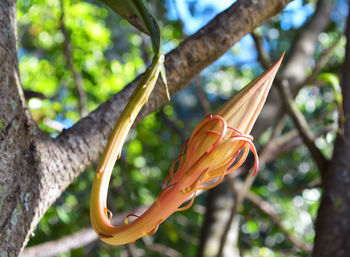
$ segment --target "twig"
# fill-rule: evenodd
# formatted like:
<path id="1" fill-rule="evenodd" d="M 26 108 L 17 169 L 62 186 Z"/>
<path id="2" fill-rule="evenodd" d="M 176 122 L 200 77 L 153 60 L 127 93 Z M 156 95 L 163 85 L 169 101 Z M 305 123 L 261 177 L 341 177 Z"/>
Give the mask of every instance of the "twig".
<path id="1" fill-rule="evenodd" d="M 187 137 L 185 134 L 183 129 L 179 127 L 176 123 L 168 118 L 166 114 L 162 111 L 159 112 L 159 117 L 166 126 L 172 129 L 175 133 L 181 137 L 183 142 L 186 141 Z"/>
<path id="2" fill-rule="evenodd" d="M 272 63 L 272 61 L 269 54 L 264 46 L 264 39 L 260 36 L 254 32 L 250 34 L 251 35 L 254 41 L 258 55 L 258 59 L 264 69 L 267 69 Z"/>
<path id="3" fill-rule="evenodd" d="M 278 156 L 291 150 L 302 144 L 303 142 L 302 138 L 298 136 L 299 134 L 297 128 L 286 133 L 279 137 L 275 138 L 270 141 L 271 143 L 267 144 L 264 148 L 264 154 L 260 155 L 259 159 L 261 164 L 269 162 L 273 160 Z M 338 127 L 333 124 L 328 126 L 324 127 L 315 133 L 316 138 L 320 137 L 329 132 L 336 132 Z M 317 119 L 310 122 L 310 125 L 317 125 L 320 121 Z"/>
<path id="4" fill-rule="evenodd" d="M 306 185 L 303 185 L 299 187 L 295 190 L 295 193 L 299 193 L 306 189 L 322 188 L 321 187 L 322 185 L 320 180 L 317 180 L 313 181 L 310 183 Z"/>
<path id="5" fill-rule="evenodd" d="M 61 0 L 60 3 L 61 7 L 60 28 L 64 37 L 64 54 L 66 58 L 68 67 L 72 73 L 73 74 L 73 78 L 77 89 L 79 101 L 79 110 L 81 117 L 87 116 L 88 112 L 86 108 L 86 104 L 87 98 L 86 93 L 83 87 L 83 80 L 81 74 L 74 68 L 72 54 L 70 38 L 70 36 L 68 32 L 64 23 L 64 16 L 65 16 L 63 0 Z"/>
<path id="6" fill-rule="evenodd" d="M 194 81 L 197 87 L 198 97 L 200 103 L 205 113 L 210 113 L 211 110 L 209 101 L 208 100 L 206 96 L 202 86 L 203 86 L 202 79 L 198 76 L 197 76 Z"/>
<path id="7" fill-rule="evenodd" d="M 172 248 L 166 246 L 162 244 L 154 243 L 152 241 L 150 237 L 143 237 L 142 239 L 144 242 L 148 250 L 152 251 L 156 253 L 160 253 L 162 256 L 165 255 L 171 257 L 182 257 L 182 254 L 180 253 L 176 250 Z"/>
<path id="8" fill-rule="evenodd" d="M 76 233 L 69 235 L 57 240 L 47 242 L 39 245 L 26 248 L 20 255 L 20 257 L 53 257 L 58 255 L 69 251 L 75 249 L 80 248 L 93 242 L 98 240 L 98 236 L 92 228 L 86 228 Z M 112 218 L 112 224 L 119 224 L 123 222 L 126 216 L 130 213 L 141 213 L 145 211 L 147 207 L 143 206 L 134 210 L 121 213 Z"/>
<path id="9" fill-rule="evenodd" d="M 28 100 L 31 98 L 47 99 L 47 97 L 43 94 L 39 92 L 31 91 L 33 90 L 28 90 L 24 89 L 23 91 L 25 99 Z"/>
<path id="10" fill-rule="evenodd" d="M 277 83 L 278 88 L 284 104 L 286 110 L 294 121 L 295 125 L 299 132 L 305 144 L 309 150 L 314 160 L 320 171 L 322 171 L 327 164 L 327 160 L 320 150 L 319 150 L 315 144 L 315 138 L 308 124 L 303 115 L 299 110 L 294 102 L 292 94 L 289 88 L 289 82 L 286 80 L 282 80 Z"/>
<path id="11" fill-rule="evenodd" d="M 129 257 L 136 257 L 143 256 L 139 254 L 138 255 L 137 250 L 133 244 L 128 244 L 124 245 L 126 252 L 128 256 Z"/>
<path id="12" fill-rule="evenodd" d="M 328 48 L 324 50 L 321 56 L 317 62 L 310 75 L 310 76 L 307 77 L 304 82 L 301 83 L 298 87 L 297 92 L 306 85 L 312 84 L 315 80 L 318 74 L 324 67 L 328 62 L 331 57 L 334 50 L 335 50 L 339 43 L 342 37 L 343 36 L 338 36 L 338 37 L 332 45 Z"/>
<path id="13" fill-rule="evenodd" d="M 281 118 L 279 120 L 276 126 L 271 135 L 271 139 L 274 139 L 281 134 L 283 129 L 285 126 L 286 121 L 287 119 L 287 115 L 285 114 L 283 114 Z"/>
<path id="14" fill-rule="evenodd" d="M 289 240 L 298 248 L 308 253 L 311 253 L 312 247 L 311 245 L 305 243 L 299 238 L 292 233 L 287 230 L 283 225 L 280 218 L 279 217 L 272 204 L 271 204 L 267 201 L 263 200 L 261 197 L 250 191 L 247 191 L 245 197 L 250 201 L 271 218 L 272 222 L 275 223 L 282 233 L 286 235 Z M 238 190 L 236 191 L 241 191 L 243 187 L 243 185 L 235 181 L 234 186 L 234 188 Z"/>
<path id="15" fill-rule="evenodd" d="M 292 130 L 278 137 L 274 137 L 275 132 L 279 125 L 277 124 L 276 128 L 272 133 L 271 138 L 268 142 L 263 148 L 259 154 L 259 159 L 260 167 L 267 163 L 272 161 L 277 158 L 281 155 L 290 151 L 300 146 L 303 142 L 302 138 L 300 137 L 297 129 Z M 315 134 L 317 138 L 323 135 L 328 132 L 336 132 L 338 128 L 333 124 L 322 129 Z M 231 174 L 229 176 L 233 178 L 240 176 L 246 172 L 246 167 L 241 167 Z M 322 122 L 324 118 L 328 116 L 329 112 L 327 115 L 323 115 L 320 117 L 310 122 L 310 125 L 314 126 Z"/>
<path id="16" fill-rule="evenodd" d="M 336 48 L 341 40 L 342 36 L 338 36 L 338 37 L 332 45 L 328 48 L 324 50 L 321 56 L 317 62 L 311 73 L 297 88 L 296 92 L 297 92 L 306 85 L 312 84 L 315 80 L 318 74 L 328 62 L 331 57 L 333 52 Z M 271 65 L 272 61 L 264 45 L 264 40 L 261 36 L 254 32 L 251 35 L 254 41 L 258 55 L 258 61 L 260 62 L 264 69 L 266 69 Z"/>

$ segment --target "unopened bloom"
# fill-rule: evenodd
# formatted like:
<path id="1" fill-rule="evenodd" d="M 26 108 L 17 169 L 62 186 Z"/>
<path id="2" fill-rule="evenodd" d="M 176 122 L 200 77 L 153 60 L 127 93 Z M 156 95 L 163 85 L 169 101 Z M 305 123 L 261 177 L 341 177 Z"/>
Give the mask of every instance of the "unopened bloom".
<path id="1" fill-rule="evenodd" d="M 199 123 L 183 146 L 179 157 L 171 164 L 169 176 L 164 180 L 163 188 L 156 200 L 141 216 L 133 215 L 128 215 L 125 225 L 116 227 L 110 224 L 111 212 L 105 207 L 96 215 L 91 215 L 92 223 L 95 230 L 103 241 L 110 244 L 117 245 L 133 242 L 139 238 L 155 233 L 159 225 L 174 212 L 184 210 L 190 207 L 194 200 L 197 190 L 209 189 L 220 183 L 224 176 L 234 171 L 244 162 L 249 152 L 252 151 L 255 157 L 255 163 L 253 169 L 253 176 L 258 168 L 258 158 L 253 142 L 253 138 L 249 134 L 264 104 L 272 83 L 283 57 L 282 55 L 279 60 L 222 106 L 215 114 L 209 114 Z M 129 216 L 136 216 L 137 218 L 131 222 L 127 222 Z M 192 199 L 186 205 L 182 206 L 188 199 Z"/>

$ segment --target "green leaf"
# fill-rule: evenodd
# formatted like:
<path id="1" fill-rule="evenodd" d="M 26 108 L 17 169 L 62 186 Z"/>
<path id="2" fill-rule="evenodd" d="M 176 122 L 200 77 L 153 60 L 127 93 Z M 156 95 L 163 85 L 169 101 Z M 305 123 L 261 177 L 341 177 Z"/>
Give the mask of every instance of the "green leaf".
<path id="1" fill-rule="evenodd" d="M 342 102 L 342 96 L 339 79 L 338 76 L 332 73 L 323 73 L 318 76 L 317 77 L 318 80 L 321 80 L 329 84 L 332 88 L 334 92 L 334 96 L 338 104 Z"/>
<path id="2" fill-rule="evenodd" d="M 147 34 L 150 34 L 146 25 L 140 13 L 137 8 L 136 8 L 133 0 L 102 0 L 104 3 L 108 5 L 111 9 L 124 18 L 131 24 L 138 29 L 143 32 Z"/>
<path id="3" fill-rule="evenodd" d="M 161 36 L 159 27 L 156 20 L 151 13 L 142 0 L 101 0 L 105 3 L 114 11 L 121 16 L 127 20 L 128 22 L 141 31 L 149 35 L 152 40 L 152 44 L 155 55 L 159 54 L 160 52 Z"/>

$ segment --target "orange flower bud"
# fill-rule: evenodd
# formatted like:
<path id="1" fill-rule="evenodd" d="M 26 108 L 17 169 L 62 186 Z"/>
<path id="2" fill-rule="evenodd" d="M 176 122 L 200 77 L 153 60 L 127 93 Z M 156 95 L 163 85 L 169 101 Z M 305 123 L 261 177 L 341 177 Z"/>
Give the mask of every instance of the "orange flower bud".
<path id="1" fill-rule="evenodd" d="M 224 176 L 232 172 L 242 165 L 251 150 L 255 157 L 255 164 L 253 168 L 253 176 L 258 170 L 258 158 L 255 147 L 252 142 L 253 138 L 249 134 L 264 104 L 274 78 L 283 58 L 283 54 L 272 66 L 229 100 L 214 114 L 209 114 L 199 123 L 183 146 L 179 157 L 171 164 L 169 176 L 164 180 L 163 188 L 156 200 L 142 216 L 130 214 L 126 219 L 126 225 L 116 227 L 110 224 L 111 213 L 106 207 L 97 219 L 92 211 L 91 219 L 94 228 L 103 241 L 110 244 L 117 245 L 133 242 L 139 238 L 155 233 L 159 225 L 174 212 L 184 210 L 190 207 L 194 201 L 197 190 L 209 189 L 219 184 Z M 128 219 L 131 215 L 137 218 L 128 224 Z M 186 206 L 180 207 L 190 198 L 190 202 Z"/>

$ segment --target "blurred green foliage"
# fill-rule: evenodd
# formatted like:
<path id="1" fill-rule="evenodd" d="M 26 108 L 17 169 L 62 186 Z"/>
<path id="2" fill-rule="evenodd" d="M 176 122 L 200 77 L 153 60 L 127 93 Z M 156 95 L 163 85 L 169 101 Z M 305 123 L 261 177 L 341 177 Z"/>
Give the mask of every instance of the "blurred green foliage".
<path id="1" fill-rule="evenodd" d="M 19 59 L 22 88 L 45 94 L 45 99 L 32 98 L 28 102 L 29 108 L 41 129 L 55 137 L 59 132 L 55 126 L 50 126 L 47 120 L 54 121 L 67 129 L 80 119 L 78 94 L 72 72 L 68 67 L 64 47 L 65 36 L 61 28 L 61 16 L 64 11 L 64 24 L 70 36 L 73 66 L 83 79 L 83 86 L 87 96 L 87 110 L 92 111 L 120 90 L 137 75 L 144 71 L 152 52 L 151 41 L 97 0 L 82 1 L 74 0 L 63 0 L 63 11 L 59 0 L 18 0 Z M 179 153 L 181 146 L 194 127 L 205 114 L 201 105 L 197 86 L 192 82 L 188 88 L 180 92 L 163 108 L 145 118 L 142 123 L 132 130 L 112 176 L 108 204 L 114 214 L 142 205 L 150 204 L 160 191 L 162 181 L 168 173 L 169 166 Z M 320 195 L 320 188 L 307 188 L 319 180 L 319 175 L 306 147 L 299 147 L 261 168 L 252 191 L 274 205 L 286 229 L 312 244 L 314 237 L 313 222 L 316 216 Z M 90 226 L 89 211 L 89 196 L 96 165 L 92 164 L 82 175 L 75 180 L 43 217 L 29 245 L 34 245 L 68 235 Z M 250 36 L 238 43 L 221 59 L 201 73 L 201 85 L 213 110 L 262 71 Z M 316 132 L 328 125 L 334 124 L 338 121 L 337 104 L 339 92 L 335 86 L 344 56 L 344 40 L 342 39 L 335 49 L 327 65 L 322 69 L 320 80 L 315 85 L 304 87 L 297 96 L 296 103 L 309 122 L 316 119 L 322 120 L 312 128 Z M 303 252 L 299 252 L 271 220 L 247 200 L 241 209 L 242 217 L 240 240 L 241 256 L 308 256 Z M 177 250 L 184 256 L 196 256 L 200 231 L 204 217 L 205 194 L 197 198 L 193 207 L 188 210 L 173 215 L 161 225 L 158 232 L 152 237 L 152 241 Z M 265 44 L 273 60 L 284 50 L 289 49 L 291 42 L 314 9 L 315 1 L 296 1 L 299 5 L 274 18 L 256 31 L 265 38 Z M 160 20 L 165 51 L 171 50 L 182 41 L 182 29 L 173 7 L 174 0 L 150 1 L 153 13 Z M 98 241 L 85 247 L 60 255 L 65 256 L 125 256 L 126 247 L 112 247 Z M 320 35 L 315 57 L 316 62 L 324 50 L 335 42 L 344 25 L 341 19 L 333 19 L 332 25 L 327 32 Z M 185 5 L 193 19 L 202 19 L 215 13 L 215 8 L 208 4 L 208 8 L 202 11 L 195 7 L 202 1 L 190 0 Z M 328 131 L 316 141 L 317 145 L 327 156 L 331 155 L 336 131 Z M 143 240 L 139 240 L 132 246 L 142 251 L 142 256 L 164 256 L 151 250 Z M 283 16 L 305 11 L 305 19 L 300 23 L 286 25 Z M 271 126 L 258 141 L 261 145 L 267 142 L 275 124 Z M 294 129 L 293 123 L 287 119 L 282 135 Z M 343 15 L 340 8 L 334 10 L 336 17 Z M 343 0 L 338 0 L 337 5 L 346 4 Z M 247 51 L 254 54 L 248 56 Z M 185 26 L 185 31 L 191 30 Z"/>

